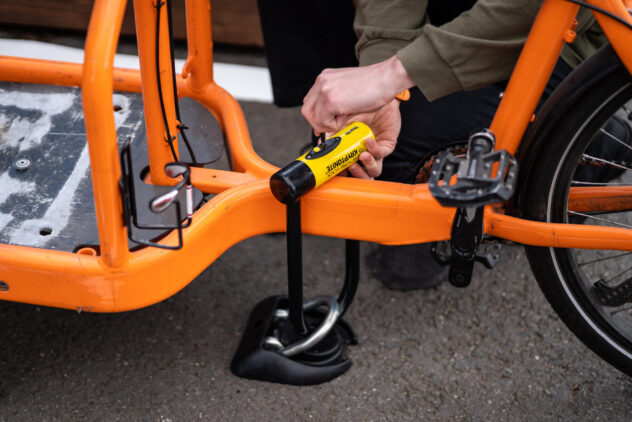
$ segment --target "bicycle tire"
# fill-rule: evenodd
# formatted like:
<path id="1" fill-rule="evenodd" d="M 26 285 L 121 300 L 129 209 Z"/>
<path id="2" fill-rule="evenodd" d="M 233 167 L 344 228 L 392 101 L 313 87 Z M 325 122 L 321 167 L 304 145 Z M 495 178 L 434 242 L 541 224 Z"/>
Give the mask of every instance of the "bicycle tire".
<path id="1" fill-rule="evenodd" d="M 632 376 L 632 309 L 625 314 L 619 309 L 601 305 L 591 291 L 596 273 L 612 271 L 604 267 L 621 265 L 619 260 L 625 258 L 628 266 L 632 269 L 632 255 L 616 258 L 614 253 L 557 248 L 527 246 L 526 250 L 531 268 L 543 293 L 561 319 L 577 337 L 603 359 L 627 375 Z M 622 105 L 630 103 L 632 98 L 632 81 L 625 67 L 621 66 L 618 71 L 604 79 L 566 109 L 561 111 L 565 117 L 539 141 L 541 146 L 536 156 L 525 190 L 525 199 L 521 207 L 524 217 L 534 220 L 561 223 L 569 223 L 568 197 L 571 184 L 586 183 L 581 181 L 580 159 L 592 143 L 604 137 L 595 135 L 620 110 Z M 587 254 L 608 254 L 603 261 L 579 261 Z M 621 219 L 629 215 L 632 222 L 632 210 L 609 218 Z M 588 224 L 595 224 L 592 216 L 582 221 Z M 626 118 L 626 124 L 632 124 L 632 112 Z M 593 263 L 598 269 L 594 271 L 585 267 Z"/>

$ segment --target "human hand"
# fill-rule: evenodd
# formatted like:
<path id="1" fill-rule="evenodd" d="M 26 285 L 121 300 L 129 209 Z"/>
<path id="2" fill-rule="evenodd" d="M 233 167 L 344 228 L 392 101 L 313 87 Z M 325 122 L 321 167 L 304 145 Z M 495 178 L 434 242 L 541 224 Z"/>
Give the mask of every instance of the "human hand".
<path id="1" fill-rule="evenodd" d="M 397 56 L 393 56 L 389 59 L 371 66 L 353 68 L 331 69 L 325 69 L 318 77 L 315 83 L 307 94 L 301 112 L 315 130 L 320 133 L 338 131 L 349 121 L 351 116 L 366 113 L 376 112 L 392 101 L 396 94 L 414 85 Z"/>
<path id="2" fill-rule="evenodd" d="M 356 163 L 349 167 L 348 171 L 355 177 L 369 179 L 381 175 L 383 159 L 387 156 L 392 153 L 395 147 L 401 126 L 401 117 L 399 109 L 399 101 L 392 99 L 390 102 L 375 112 L 353 116 L 349 121 L 360 121 L 368 125 L 374 133 L 375 139 L 367 139 L 366 143 L 368 150 L 362 153 L 359 158 L 362 165 Z"/>

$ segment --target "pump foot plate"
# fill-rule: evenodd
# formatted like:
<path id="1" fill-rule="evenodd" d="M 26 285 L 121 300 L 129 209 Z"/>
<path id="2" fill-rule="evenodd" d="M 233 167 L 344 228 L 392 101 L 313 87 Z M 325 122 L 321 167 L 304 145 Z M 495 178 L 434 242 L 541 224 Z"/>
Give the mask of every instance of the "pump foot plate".
<path id="1" fill-rule="evenodd" d="M 349 369 L 351 364 L 345 353 L 348 344 L 357 344 L 357 338 L 347 323 L 340 320 L 323 340 L 311 349 L 296 356 L 287 357 L 272 348 L 266 347 L 265 339 L 279 331 L 282 340 L 295 337 L 296 333 L 288 335 L 292 330 L 287 319 L 280 322 L 276 316 L 279 309 L 287 309 L 288 303 L 287 298 L 280 296 L 272 296 L 258 303 L 252 311 L 241 341 L 231 365 L 232 372 L 239 377 L 292 385 L 315 385 L 334 379 Z M 316 327 L 324 315 L 317 311 L 305 313 L 305 321 L 309 328 Z"/>

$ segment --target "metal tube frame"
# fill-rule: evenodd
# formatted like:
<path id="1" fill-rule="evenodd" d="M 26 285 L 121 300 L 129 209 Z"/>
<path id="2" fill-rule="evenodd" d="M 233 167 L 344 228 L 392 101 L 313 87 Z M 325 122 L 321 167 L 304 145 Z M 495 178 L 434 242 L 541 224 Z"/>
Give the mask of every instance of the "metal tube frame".
<path id="1" fill-rule="evenodd" d="M 215 114 L 225 134 L 234 171 L 194 168 L 191 175 L 194 186 L 204 192 L 219 194 L 195 213 L 191 226 L 184 230 L 184 247 L 176 252 L 150 248 L 129 252 L 118 184 L 120 174 L 112 101 L 113 90 L 143 93 L 148 136 L 151 179 L 154 183 L 174 183 L 161 173 L 165 163 L 171 160 L 165 148 L 163 124 L 155 103 L 157 92 L 153 38 L 156 18 L 155 0 L 134 0 L 141 70 L 117 69 L 112 66 L 126 0 L 96 0 L 87 34 L 84 65 L 0 56 L 0 80 L 27 83 L 42 83 L 81 87 L 101 248 L 100 256 L 0 244 L 0 277 L 10 288 L 0 293 L 0 299 L 96 312 L 113 312 L 135 309 L 156 303 L 179 291 L 233 244 L 255 235 L 285 230 L 285 207 L 274 199 L 268 187 L 268 178 L 277 168 L 261 159 L 253 149 L 243 114 L 236 100 L 213 81 L 210 0 L 186 0 L 186 13 L 189 54 L 181 75 L 177 75 L 178 96 L 194 98 Z M 324 186 L 306 195 L 302 201 L 302 228 L 305 233 L 392 244 L 404 244 L 449 239 L 454 209 L 441 207 L 431 196 L 426 184 L 412 185 L 345 178 L 336 178 Z M 546 0 L 535 22 L 491 127 L 498 139 L 497 147 L 513 153 L 518 145 L 565 40 L 569 37 L 578 6 L 563 0 Z M 536 222 L 505 215 L 492 206 L 485 209 L 485 233 L 526 244 L 544 246 L 632 250 L 632 232 L 626 229 Z M 627 69 L 632 71 L 632 31 L 616 21 L 597 14 L 598 21 Z M 588 2 L 632 23 L 626 8 L 632 6 L 630 0 L 589 0 Z M 161 33 L 160 60 L 161 81 L 167 85 L 171 77 L 167 36 Z M 174 100 L 165 97 L 170 127 L 175 132 Z M 172 233 L 161 241 L 173 245 L 178 234 Z M 599 194 L 588 196 L 598 200 Z"/>

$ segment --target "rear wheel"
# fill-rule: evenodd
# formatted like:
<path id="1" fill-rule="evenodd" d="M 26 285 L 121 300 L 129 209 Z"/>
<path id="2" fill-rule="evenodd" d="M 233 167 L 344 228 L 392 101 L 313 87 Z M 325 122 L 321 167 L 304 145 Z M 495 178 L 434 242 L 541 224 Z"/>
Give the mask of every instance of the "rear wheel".
<path id="1" fill-rule="evenodd" d="M 529 181 L 523 212 L 530 219 L 558 223 L 585 224 L 632 229 L 632 86 L 627 72 L 618 72 L 591 91 L 566 112 L 563 121 L 549 134 L 537 156 Z M 527 247 L 529 262 L 543 292 L 563 321 L 586 345 L 611 364 L 632 377 L 632 252 L 620 251 Z"/>

